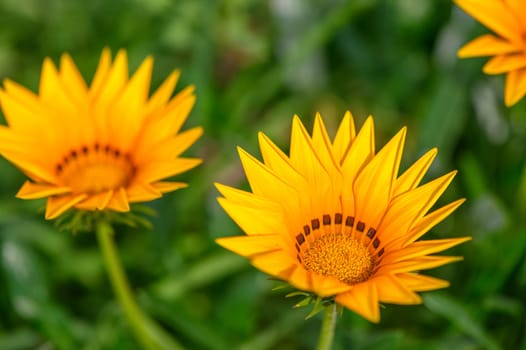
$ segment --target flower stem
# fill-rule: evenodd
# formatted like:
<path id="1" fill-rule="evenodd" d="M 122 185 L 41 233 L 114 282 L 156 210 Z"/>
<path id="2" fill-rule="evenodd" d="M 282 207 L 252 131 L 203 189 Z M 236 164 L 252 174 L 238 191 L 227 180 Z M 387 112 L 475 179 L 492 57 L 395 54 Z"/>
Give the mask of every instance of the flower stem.
<path id="1" fill-rule="evenodd" d="M 337 307 L 336 303 L 332 303 L 325 307 L 322 325 L 318 342 L 316 349 L 319 350 L 331 350 L 333 341 L 337 315 Z"/>
<path id="2" fill-rule="evenodd" d="M 119 259 L 113 237 L 114 231 L 111 225 L 104 221 L 100 221 L 97 225 L 96 231 L 98 240 L 111 283 L 117 298 L 120 303 L 137 338 L 144 348 L 150 350 L 179 349 L 184 349 L 158 325 L 143 312 L 135 301 L 125 273 Z"/>

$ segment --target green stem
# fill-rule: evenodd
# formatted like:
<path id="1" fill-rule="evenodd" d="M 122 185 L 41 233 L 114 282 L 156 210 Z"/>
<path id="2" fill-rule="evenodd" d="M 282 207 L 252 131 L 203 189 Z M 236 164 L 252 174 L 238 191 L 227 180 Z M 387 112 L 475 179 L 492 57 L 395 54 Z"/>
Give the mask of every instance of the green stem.
<path id="1" fill-rule="evenodd" d="M 125 273 L 118 256 L 117 251 L 113 237 L 114 231 L 111 225 L 104 221 L 98 223 L 96 230 L 99 243 L 110 280 L 117 298 L 121 306 L 129 321 L 130 325 L 139 341 L 145 349 L 152 350 L 177 349 L 184 349 L 172 338 L 158 325 L 143 312 L 135 301 Z"/>
<path id="2" fill-rule="evenodd" d="M 323 320 L 319 338 L 316 350 L 330 350 L 332 347 L 336 322 L 337 314 L 337 307 L 336 303 L 332 303 L 325 307 Z"/>

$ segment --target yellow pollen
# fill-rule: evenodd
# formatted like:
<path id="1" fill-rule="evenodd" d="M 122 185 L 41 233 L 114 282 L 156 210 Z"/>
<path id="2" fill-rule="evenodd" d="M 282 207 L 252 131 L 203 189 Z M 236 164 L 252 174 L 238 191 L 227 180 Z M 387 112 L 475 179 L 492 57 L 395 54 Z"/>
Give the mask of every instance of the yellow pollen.
<path id="1" fill-rule="evenodd" d="M 374 263 L 373 258 L 366 246 L 348 235 L 342 234 L 327 234 L 317 239 L 309 245 L 303 256 L 303 263 L 306 269 L 320 274 L 326 276 L 330 276 L 348 284 L 354 284 L 362 282 L 368 279 L 373 271 Z"/>
<path id="2" fill-rule="evenodd" d="M 102 146 L 96 144 L 91 147 L 84 146 L 77 150 L 73 150 L 66 155 L 56 166 L 56 171 L 58 176 L 64 185 L 70 187 L 74 193 L 88 193 L 92 194 L 127 186 L 134 174 L 135 169 L 129 155 L 123 154 L 117 149 L 110 146 Z"/>

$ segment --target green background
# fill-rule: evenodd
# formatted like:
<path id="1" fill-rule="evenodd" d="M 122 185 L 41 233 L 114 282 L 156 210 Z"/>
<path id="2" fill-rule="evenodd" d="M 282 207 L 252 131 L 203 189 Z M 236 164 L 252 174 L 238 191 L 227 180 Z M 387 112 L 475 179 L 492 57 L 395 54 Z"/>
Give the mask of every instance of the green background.
<path id="1" fill-rule="evenodd" d="M 189 349 L 314 349 L 321 320 L 320 315 L 305 321 L 309 308 L 292 309 L 296 298 L 284 298 L 284 292 L 270 290 L 278 284 L 249 265 L 247 261 L 215 245 L 214 238 L 242 233 L 217 204 L 213 182 L 248 188 L 236 152 L 236 144 L 257 155 L 257 131 L 262 131 L 287 151 L 292 115 L 299 114 L 310 130 L 316 110 L 321 112 L 332 135 L 346 110 L 351 110 L 359 127 L 370 113 L 375 116 L 377 149 L 406 124 L 408 132 L 402 168 L 406 168 L 428 149 L 437 146 L 440 152 L 426 179 L 432 179 L 456 168 L 460 172 L 437 205 L 465 197 L 467 202 L 425 238 L 441 238 L 470 235 L 474 240 L 447 252 L 465 256 L 464 261 L 430 271 L 432 275 L 451 280 L 451 288 L 424 294 L 424 306 L 383 306 L 381 323 L 373 325 L 346 309 L 338 322 L 334 349 L 526 349 L 526 260 L 526 231 L 523 226 L 526 200 L 526 101 L 508 109 L 503 106 L 503 76 L 489 77 L 480 72 L 485 59 L 457 60 L 456 51 L 463 43 L 487 31 L 447 0 L 422 1 L 416 0 L 355 1 L 289 0 L 257 1 L 155 0 L 83 1 L 59 0 L 0 0 L 0 79 L 8 77 L 37 91 L 42 60 L 49 55 L 56 63 L 63 51 L 70 53 L 89 82 L 103 47 L 127 49 L 132 72 L 149 53 L 155 57 L 154 88 L 176 67 L 183 71 L 178 89 L 194 83 L 198 100 L 185 128 L 202 124 L 206 134 L 185 154 L 204 158 L 204 164 L 176 179 L 187 181 L 191 186 L 148 204 L 157 211 L 153 231 L 118 228 L 119 251 L 141 305 Z M 138 347 L 110 288 L 94 234 L 61 232 L 43 218 L 44 201 L 24 201 L 13 198 L 25 177 L 2 158 L 0 166 L 0 349 L 133 349 Z"/>

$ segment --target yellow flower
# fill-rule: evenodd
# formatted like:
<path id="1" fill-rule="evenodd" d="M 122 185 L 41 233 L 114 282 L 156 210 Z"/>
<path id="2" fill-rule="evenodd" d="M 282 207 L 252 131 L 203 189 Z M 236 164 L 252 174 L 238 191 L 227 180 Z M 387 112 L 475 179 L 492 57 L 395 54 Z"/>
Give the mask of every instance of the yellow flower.
<path id="1" fill-rule="evenodd" d="M 470 42 L 459 50 L 458 54 L 459 58 L 493 56 L 483 67 L 484 74 L 507 74 L 505 88 L 505 105 L 511 106 L 519 101 L 526 93 L 526 1 L 522 0 L 454 0 L 457 5 L 485 26 L 494 31 L 496 35 L 490 34 L 483 35 Z"/>
<path id="2" fill-rule="evenodd" d="M 416 271 L 432 268 L 462 259 L 458 257 L 430 255 L 461 243 L 470 238 L 459 238 L 417 241 L 420 237 L 454 211 L 465 200 L 461 199 L 427 213 L 452 180 L 455 171 L 419 186 L 421 180 L 437 153 L 436 149 L 429 151 L 401 175 L 397 177 L 406 131 L 405 127 L 376 154 L 375 150 L 373 117 L 369 117 L 356 136 L 352 115 L 347 112 L 332 143 L 329 138 L 320 115 L 316 116 L 313 133 L 309 135 L 296 115 L 293 119 L 289 158 L 263 134 L 258 134 L 263 164 L 240 148 L 239 153 L 252 192 L 246 192 L 219 184 L 215 185 L 224 197 L 218 199 L 221 205 L 247 235 L 217 239 L 220 245 L 249 259 L 255 267 L 302 290 L 312 292 L 321 297 L 333 297 L 336 302 L 356 312 L 374 323 L 379 321 L 379 302 L 403 304 L 419 304 L 422 300 L 416 292 L 432 290 L 449 286 L 447 281 L 422 275 Z"/>
<path id="3" fill-rule="evenodd" d="M 89 88 L 69 55 L 62 55 L 59 69 L 48 59 L 44 59 L 38 95 L 8 79 L 4 80 L 4 89 L 0 89 L 0 101 L 8 126 L 0 126 L 0 153 L 24 172 L 33 181 L 26 181 L 17 194 L 21 199 L 47 198 L 46 219 L 54 218 L 73 207 L 84 210 L 100 210 L 129 211 L 129 203 L 147 201 L 160 197 L 164 193 L 185 187 L 184 183 L 161 180 L 185 171 L 199 164 L 201 160 L 179 157 L 203 132 L 199 127 L 177 134 L 195 103 L 194 87 L 188 87 L 170 99 L 179 75 L 178 71 L 172 72 L 155 93 L 149 98 L 150 81 L 153 64 L 151 56 L 145 59 L 132 77 L 128 77 L 127 55 L 124 50 L 119 51 L 112 64 L 110 51 L 106 48 L 102 53 L 99 64 L 92 82 Z"/>

